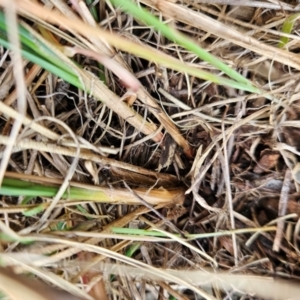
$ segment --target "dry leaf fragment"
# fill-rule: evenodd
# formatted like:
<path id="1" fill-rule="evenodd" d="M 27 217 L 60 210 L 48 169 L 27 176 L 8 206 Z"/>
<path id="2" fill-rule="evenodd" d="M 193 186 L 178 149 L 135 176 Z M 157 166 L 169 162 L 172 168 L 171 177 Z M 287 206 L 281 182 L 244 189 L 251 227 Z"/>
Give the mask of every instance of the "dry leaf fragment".
<path id="1" fill-rule="evenodd" d="M 262 151 L 260 160 L 259 160 L 258 164 L 254 169 L 254 173 L 260 174 L 270 170 L 275 167 L 277 163 L 280 156 L 279 152 L 267 149 Z"/>
<path id="2" fill-rule="evenodd" d="M 218 238 L 220 243 L 224 249 L 225 248 L 232 256 L 234 253 L 233 245 L 232 241 L 232 238 L 227 236 L 222 236 Z"/>

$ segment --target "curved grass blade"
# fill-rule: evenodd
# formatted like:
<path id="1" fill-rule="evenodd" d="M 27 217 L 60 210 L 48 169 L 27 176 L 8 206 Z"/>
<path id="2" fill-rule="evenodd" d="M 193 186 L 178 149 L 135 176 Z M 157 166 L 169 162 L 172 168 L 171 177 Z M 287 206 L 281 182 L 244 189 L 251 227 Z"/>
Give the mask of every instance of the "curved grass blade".
<path id="1" fill-rule="evenodd" d="M 67 72 L 56 65 L 46 60 L 35 53 L 28 50 L 29 49 L 25 47 L 21 50 L 22 52 L 23 57 L 38 65 L 39 65 L 50 72 L 58 76 L 67 81 L 71 84 L 79 88 L 83 89 L 82 85 L 76 76 L 68 72 Z M 11 50 L 11 46 L 4 38 L 3 40 L 3 35 L 0 34 L 0 44 L 6 48 Z"/>
<path id="2" fill-rule="evenodd" d="M 27 217 L 31 217 L 41 213 L 42 212 L 47 208 L 47 205 L 41 204 L 31 209 L 29 209 L 23 212 L 22 214 Z"/>
<path id="3" fill-rule="evenodd" d="M 175 42 L 195 54 L 200 58 L 209 63 L 218 69 L 222 71 L 230 77 L 240 83 L 252 86 L 252 83 L 247 79 L 231 68 L 219 60 L 214 56 L 205 50 L 200 47 L 193 41 L 189 38 L 177 31 L 173 29 L 159 20 L 145 9 L 139 7 L 129 0 L 110 0 L 116 6 L 120 6 L 120 8 L 130 14 L 137 19 L 143 22 L 149 26 L 153 26 L 157 30 L 161 32 L 165 37 Z"/>
<path id="4" fill-rule="evenodd" d="M 57 66 L 61 69 L 67 72 L 69 71 L 69 68 L 63 64 L 57 55 L 50 49 L 30 33 L 24 26 L 20 25 L 19 24 L 19 29 L 18 27 L 21 43 L 22 41 L 22 47 L 26 49 L 31 49 L 32 52 L 36 55 L 43 58 L 49 62 Z M 4 14 L 0 10 L 0 24 L 1 36 L 3 39 L 7 41 L 6 33 L 7 31 L 7 27 Z"/>
<path id="5" fill-rule="evenodd" d="M 290 34 L 292 31 L 294 27 L 295 23 L 298 19 L 300 17 L 300 13 L 296 13 L 298 14 L 293 14 L 287 18 L 283 24 L 282 28 L 282 32 L 285 33 Z M 279 48 L 282 48 L 288 43 L 289 39 L 288 37 L 282 36 L 278 45 Z"/>
<path id="6" fill-rule="evenodd" d="M 99 21 L 98 12 L 94 5 L 92 4 L 96 1 L 92 0 L 86 0 L 86 3 L 89 8 L 90 11 L 92 16 L 93 16 L 94 20 L 98 23 Z"/>

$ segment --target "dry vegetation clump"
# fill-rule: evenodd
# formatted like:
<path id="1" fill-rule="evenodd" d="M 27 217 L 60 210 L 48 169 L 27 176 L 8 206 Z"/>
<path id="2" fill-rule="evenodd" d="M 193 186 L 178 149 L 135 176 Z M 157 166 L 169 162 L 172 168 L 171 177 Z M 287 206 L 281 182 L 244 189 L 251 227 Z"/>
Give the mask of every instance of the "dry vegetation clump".
<path id="1" fill-rule="evenodd" d="M 3 10 L 0 27 L 1 56 L 0 61 L 0 129 L 1 156 L 0 173 L 0 281 L 1 299 L 280 299 L 300 299 L 299 233 L 300 133 L 300 74 L 298 1 L 196 0 L 169 1 L 135 0 L 137 12 L 121 9 L 118 1 L 42 0 L 4 1 L 0 3 Z M 145 8 L 162 23 L 159 31 L 139 9 Z M 196 44 L 214 56 L 201 55 Z"/>

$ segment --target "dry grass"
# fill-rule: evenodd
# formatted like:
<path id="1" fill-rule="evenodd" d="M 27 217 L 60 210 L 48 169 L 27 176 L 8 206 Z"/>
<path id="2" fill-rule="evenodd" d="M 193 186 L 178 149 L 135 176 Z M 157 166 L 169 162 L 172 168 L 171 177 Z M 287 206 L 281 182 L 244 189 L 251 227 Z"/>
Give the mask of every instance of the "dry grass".
<path id="1" fill-rule="evenodd" d="M 287 17 L 299 8 L 293 1 L 245 1 L 229 0 L 165 1 L 143 0 L 137 1 L 166 23 L 196 41 L 200 46 L 243 75 L 260 91 L 259 95 L 199 79 L 197 70 L 222 75 L 218 69 L 114 6 L 108 1 L 77 1 L 50 0 L 38 1 L 4 1 L 0 3 L 4 10 L 10 27 L 8 38 L 13 46 L 13 53 L 1 47 L 0 68 L 1 153 L 0 178 L 2 185 L 0 207 L 0 289 L 13 299 L 241 299 L 300 299 L 299 235 L 300 225 L 299 187 L 300 123 L 300 87 L 298 83 L 300 67 L 298 25 L 296 21 L 292 33 L 282 33 L 281 28 Z M 69 84 L 40 67 L 21 58 L 16 19 L 17 14 L 34 36 L 39 37 L 76 73 L 85 91 Z M 55 190 L 54 197 L 42 193 L 29 196 L 24 191 L 32 187 Z M 10 179 L 18 183 L 12 196 L 4 189 Z M 281 35 L 290 39 L 283 49 L 278 47 Z M 94 9 L 100 19 L 98 25 L 88 9 Z M 87 190 L 77 198 L 73 197 L 73 190 Z M 65 44 L 76 47 L 76 52 L 63 48 Z M 133 229 L 149 229 L 147 233 Z M 186 68 L 186 73 L 179 72 L 179 68 Z M 157 64 L 152 62 L 151 57 L 157 58 Z"/>

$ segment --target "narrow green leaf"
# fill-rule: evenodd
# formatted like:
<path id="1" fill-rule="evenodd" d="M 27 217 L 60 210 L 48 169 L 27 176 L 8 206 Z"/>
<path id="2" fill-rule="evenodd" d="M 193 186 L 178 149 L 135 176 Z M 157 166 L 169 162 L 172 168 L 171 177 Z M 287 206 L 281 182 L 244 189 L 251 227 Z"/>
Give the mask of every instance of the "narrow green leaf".
<path id="1" fill-rule="evenodd" d="M 59 221 L 59 222 L 53 225 L 50 225 L 51 232 L 52 231 L 68 231 L 69 229 L 68 230 L 67 225 L 65 221 Z"/>
<path id="2" fill-rule="evenodd" d="M 136 235 L 145 236 L 163 237 L 167 237 L 164 233 L 156 231 L 151 230 L 147 230 L 132 228 L 122 228 L 112 227 L 111 230 L 113 233 L 120 234 Z"/>
<path id="3" fill-rule="evenodd" d="M 190 240 L 196 239 L 207 238 L 217 237 L 222 236 L 231 235 L 234 233 L 238 234 L 242 233 L 246 233 L 262 231 L 275 231 L 277 227 L 263 227 L 259 228 L 249 228 L 232 230 L 213 232 L 197 234 L 186 234 L 185 237 Z M 154 230 L 147 230 L 131 228 L 123 228 L 113 227 L 112 226 L 111 231 L 116 234 L 123 234 L 144 236 L 161 237 L 168 237 L 167 235 L 162 232 Z M 175 235 L 179 237 L 178 233 L 173 235 Z"/>
<path id="4" fill-rule="evenodd" d="M 83 89 L 82 85 L 76 75 L 69 73 L 41 57 L 40 57 L 35 53 L 30 52 L 27 50 L 23 48 L 22 51 L 22 56 L 27 59 L 36 64 L 39 65 L 50 72 L 56 75 L 65 80 L 71 84 L 79 88 Z M 6 48 L 11 50 L 11 46 L 0 34 L 0 44 Z"/>
<path id="5" fill-rule="evenodd" d="M 47 186 L 40 184 L 24 181 L 17 179 L 4 178 L 2 185 L 0 188 L 0 195 L 13 196 L 43 197 L 53 197 L 57 194 L 59 187 L 55 186 Z M 70 187 L 67 192 L 63 195 L 62 199 L 81 200 L 87 200 L 102 202 L 109 199 L 109 195 L 106 195 L 106 193 L 98 190 L 91 190 L 82 188 Z"/>
<path id="6" fill-rule="evenodd" d="M 27 217 L 31 217 L 36 215 L 42 212 L 47 207 L 43 204 L 39 205 L 31 209 L 29 209 L 23 212 L 23 215 Z"/>
<path id="7" fill-rule="evenodd" d="M 69 69 L 62 64 L 61 63 L 61 59 L 57 58 L 56 54 L 43 44 L 26 29 L 21 25 L 18 25 L 18 29 L 20 38 L 20 40 L 23 46 L 27 46 L 29 50 L 30 49 L 37 55 L 41 57 L 43 57 L 48 61 L 57 66 L 61 66 L 59 67 L 62 68 L 66 71 Z M 7 41 L 6 34 L 7 30 L 7 26 L 5 21 L 5 17 L 2 11 L 0 11 L 0 28 L 3 32 L 1 34 L 3 38 Z"/>
<path id="8" fill-rule="evenodd" d="M 200 58 L 214 66 L 218 69 L 222 71 L 230 77 L 237 81 L 237 82 L 252 86 L 252 83 L 247 79 L 234 70 L 228 66 L 211 54 L 199 46 L 193 41 L 189 38 L 165 24 L 158 19 L 150 13 L 145 9 L 139 7 L 130 0 L 111 0 L 112 4 L 116 6 L 120 6 L 121 9 L 125 11 L 131 15 L 135 18 L 143 22 L 149 26 L 153 26 L 157 30 L 161 32 L 165 37 L 175 42 L 195 54 Z"/>
<path id="9" fill-rule="evenodd" d="M 87 210 L 81 205 L 77 205 L 76 208 L 82 213 L 83 213 L 88 220 L 93 220 L 91 219 L 93 218 L 89 217 L 89 214 Z"/>
<path id="10" fill-rule="evenodd" d="M 128 247 L 129 248 L 125 251 L 125 255 L 129 257 L 132 257 L 135 252 L 140 248 L 141 244 L 142 243 L 137 242 L 135 243 L 134 243 Z"/>
<path id="11" fill-rule="evenodd" d="M 22 200 L 21 205 L 25 205 L 29 203 L 29 202 L 35 198 L 35 197 L 30 196 L 26 196 L 25 198 L 24 196 L 23 202 Z"/>
<path id="12" fill-rule="evenodd" d="M 99 21 L 98 12 L 95 6 L 96 5 L 91 5 L 96 1 L 92 0 L 86 0 L 86 3 L 89 8 L 90 11 L 94 19 L 98 24 Z"/>
<path id="13" fill-rule="evenodd" d="M 27 244 L 31 244 L 34 242 L 31 240 L 26 238 L 16 239 L 4 233 L 0 232 L 0 241 L 11 242 L 18 242 L 22 244 L 29 245 Z"/>
<path id="14" fill-rule="evenodd" d="M 295 23 L 300 16 L 300 13 L 296 13 L 298 14 L 293 14 L 288 17 L 283 24 L 282 28 L 282 32 L 285 33 L 290 34 L 292 31 L 294 27 Z M 282 36 L 278 45 L 279 48 L 282 48 L 288 43 L 289 39 L 290 38 Z"/>

